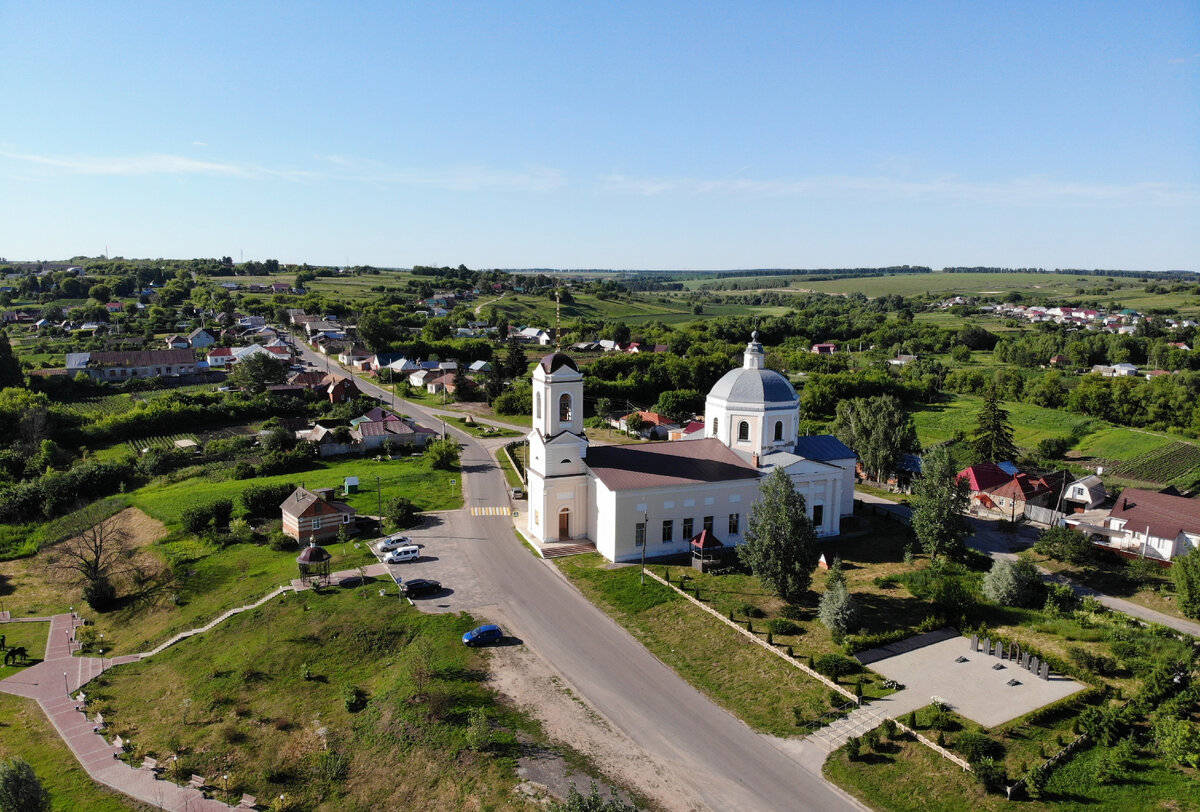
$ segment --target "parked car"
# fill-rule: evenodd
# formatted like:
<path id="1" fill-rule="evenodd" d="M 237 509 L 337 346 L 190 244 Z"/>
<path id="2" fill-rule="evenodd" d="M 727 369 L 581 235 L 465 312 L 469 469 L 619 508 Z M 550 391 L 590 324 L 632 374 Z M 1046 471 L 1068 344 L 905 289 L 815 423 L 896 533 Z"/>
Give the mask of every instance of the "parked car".
<path id="1" fill-rule="evenodd" d="M 384 564 L 397 564 L 417 560 L 421 556 L 420 548 L 414 545 L 406 545 L 398 548 L 386 554 L 382 559 Z"/>
<path id="2" fill-rule="evenodd" d="M 525 495 L 523 489 L 519 487 L 514 487 L 511 492 L 512 498 L 516 500 L 524 499 Z"/>
<path id="3" fill-rule="evenodd" d="M 441 583 L 435 580 L 416 578 L 402 583 L 401 588 L 405 597 L 416 597 L 440 592 L 443 589 Z"/>
<path id="4" fill-rule="evenodd" d="M 487 624 L 478 627 L 464 634 L 462 638 L 463 644 L 470 647 L 498 643 L 504 639 L 504 634 L 499 626 L 492 624 Z"/>
<path id="5" fill-rule="evenodd" d="M 406 536 L 398 534 L 394 534 L 381 540 L 377 547 L 378 551 L 382 553 L 390 552 L 404 546 L 410 546 L 413 542 Z"/>

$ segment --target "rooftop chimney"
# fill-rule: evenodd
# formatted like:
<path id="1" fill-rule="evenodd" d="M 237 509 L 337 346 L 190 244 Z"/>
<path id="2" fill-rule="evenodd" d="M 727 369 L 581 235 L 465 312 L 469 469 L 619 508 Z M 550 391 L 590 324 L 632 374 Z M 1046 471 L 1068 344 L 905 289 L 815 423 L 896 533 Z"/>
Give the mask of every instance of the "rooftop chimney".
<path id="1" fill-rule="evenodd" d="M 758 452 L 753 452 L 751 461 L 754 468 L 760 468 L 760 460 Z"/>

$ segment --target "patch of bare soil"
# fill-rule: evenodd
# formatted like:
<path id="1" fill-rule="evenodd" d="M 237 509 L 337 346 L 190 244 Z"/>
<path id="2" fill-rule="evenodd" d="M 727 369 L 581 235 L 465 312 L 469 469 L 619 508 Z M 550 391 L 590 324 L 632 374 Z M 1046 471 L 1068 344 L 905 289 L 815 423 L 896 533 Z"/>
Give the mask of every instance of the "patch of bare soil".
<path id="1" fill-rule="evenodd" d="M 47 616 L 65 611 L 79 604 L 80 594 L 72 579 L 71 574 L 47 565 L 48 556 L 45 550 L 33 557 L 0 562 L 0 607 L 11 611 L 13 616 Z M 167 534 L 166 526 L 136 508 L 127 508 L 108 521 L 119 521 L 129 534 L 130 546 L 137 551 L 133 563 L 146 567 L 157 567 L 157 560 L 142 550 Z"/>
<path id="2" fill-rule="evenodd" d="M 614 783 L 646 799 L 656 809 L 666 812 L 690 812 L 707 809 L 675 776 L 658 767 L 653 758 L 609 722 L 581 697 L 577 695 L 545 661 L 522 645 L 495 648 L 490 663 L 489 684 L 522 710 L 538 720 L 549 737 L 566 745 L 585 756 L 597 771 Z M 565 797 L 572 783 L 585 795 L 589 792 L 590 778 L 574 771 L 560 758 L 546 758 L 543 753 L 521 759 L 520 768 L 527 781 L 544 787 L 555 796 Z M 608 796 L 608 790 L 601 785 L 601 796 Z"/>

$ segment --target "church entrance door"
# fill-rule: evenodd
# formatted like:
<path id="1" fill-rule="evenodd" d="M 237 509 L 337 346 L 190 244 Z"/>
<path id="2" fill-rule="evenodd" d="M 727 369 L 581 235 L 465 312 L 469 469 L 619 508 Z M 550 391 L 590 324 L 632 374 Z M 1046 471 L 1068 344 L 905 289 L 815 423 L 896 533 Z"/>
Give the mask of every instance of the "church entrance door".
<path id="1" fill-rule="evenodd" d="M 570 529 L 570 514 L 569 509 L 564 509 L 559 513 L 558 540 L 567 540 L 571 538 Z"/>

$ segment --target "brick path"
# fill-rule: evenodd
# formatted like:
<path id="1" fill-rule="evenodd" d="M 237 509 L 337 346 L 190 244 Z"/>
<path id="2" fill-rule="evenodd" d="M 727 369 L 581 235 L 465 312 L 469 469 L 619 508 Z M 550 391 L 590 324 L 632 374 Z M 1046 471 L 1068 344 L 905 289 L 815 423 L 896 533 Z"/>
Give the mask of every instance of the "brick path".
<path id="1" fill-rule="evenodd" d="M 0 691 L 35 700 L 91 778 L 111 788 L 154 807 L 177 812 L 201 812 L 230 809 L 226 803 L 204 797 L 201 791 L 156 778 L 150 771 L 132 768 L 116 758 L 117 748 L 107 742 L 70 696 L 97 676 L 115 665 L 136 661 L 152 653 L 128 655 L 112 658 L 72 656 L 78 645 L 74 640 L 74 630 L 83 622 L 73 613 L 44 618 L 21 618 L 22 621 L 50 621 L 44 661 L 0 681 Z M 250 607 L 243 607 L 227 613 L 203 629 L 207 629 L 230 615 Z M 173 638 L 171 642 L 201 631 L 197 629 Z M 264 601 L 287 589 L 282 588 L 267 596 Z"/>

